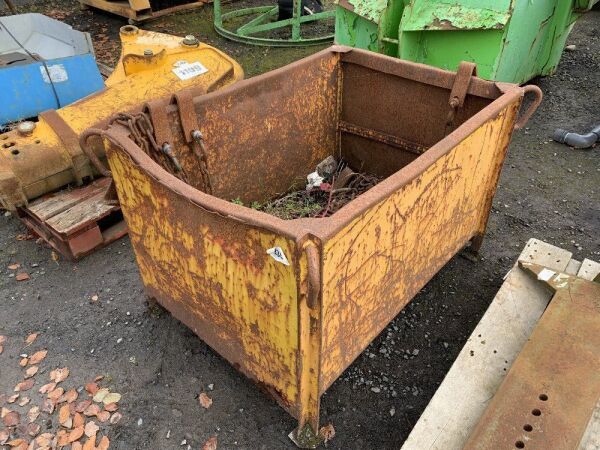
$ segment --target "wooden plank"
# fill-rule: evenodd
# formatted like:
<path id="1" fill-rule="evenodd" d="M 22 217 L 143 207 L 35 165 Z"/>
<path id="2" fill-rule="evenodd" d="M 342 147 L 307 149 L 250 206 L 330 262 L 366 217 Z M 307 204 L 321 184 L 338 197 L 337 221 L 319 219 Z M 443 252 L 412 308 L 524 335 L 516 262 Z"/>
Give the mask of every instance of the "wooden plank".
<path id="1" fill-rule="evenodd" d="M 582 262 L 574 259 L 571 259 L 565 270 L 565 273 L 571 275 L 577 275 L 578 272 L 582 264 Z"/>
<path id="2" fill-rule="evenodd" d="M 508 274 L 502 286 L 420 418 L 403 446 L 402 450 L 443 450 L 462 449 L 468 438 L 542 314 L 553 294 L 540 283 L 515 266 Z M 535 239 L 530 239 L 518 259 L 539 264 L 560 271 L 564 271 L 572 257 L 572 253 Z"/>
<path id="3" fill-rule="evenodd" d="M 578 450 L 600 450 L 600 398 L 596 404 L 594 411 L 578 447 Z"/>
<path id="4" fill-rule="evenodd" d="M 110 182 L 110 178 L 103 178 L 94 182 L 87 186 L 70 190 L 64 190 L 57 193 L 45 196 L 31 203 L 25 208 L 28 213 L 32 215 L 40 221 L 44 222 L 74 206 L 78 203 L 99 193 L 105 192 Z"/>
<path id="5" fill-rule="evenodd" d="M 119 15 L 127 18 L 135 20 L 140 19 L 136 12 L 129 5 L 129 1 L 117 1 L 95 0 L 80 0 L 80 4 L 89 6 Z"/>
<path id="6" fill-rule="evenodd" d="M 580 268 L 577 274 L 578 277 L 586 279 L 592 281 L 600 274 L 600 263 L 589 259 L 584 259 Z"/>
<path id="7" fill-rule="evenodd" d="M 600 450 L 600 399 L 599 399 L 577 450 Z M 600 272 L 600 263 L 588 259 L 584 259 L 576 276 L 589 280 L 593 280 Z"/>
<path id="8" fill-rule="evenodd" d="M 131 8 L 135 11 L 140 11 L 150 9 L 151 7 L 149 0 L 129 0 L 129 4 Z"/>
<path id="9" fill-rule="evenodd" d="M 117 208 L 115 205 L 107 204 L 104 200 L 105 191 L 101 191 L 95 195 L 80 202 L 62 213 L 58 214 L 46 221 L 47 225 L 51 227 L 57 232 L 63 235 L 68 236 L 85 227 L 91 222 L 95 222 L 108 214 L 113 210 Z"/>

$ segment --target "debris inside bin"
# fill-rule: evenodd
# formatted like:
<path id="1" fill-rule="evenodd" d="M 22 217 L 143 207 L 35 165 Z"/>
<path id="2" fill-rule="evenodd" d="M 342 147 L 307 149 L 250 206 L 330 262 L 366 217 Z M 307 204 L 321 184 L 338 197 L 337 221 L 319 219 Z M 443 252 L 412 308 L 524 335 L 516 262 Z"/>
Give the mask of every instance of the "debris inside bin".
<path id="1" fill-rule="evenodd" d="M 252 203 L 252 208 L 275 216 L 285 220 L 313 217 L 313 218 L 328 217 L 335 213 L 345 205 L 373 187 L 383 179 L 375 175 L 363 172 L 357 172 L 348 166 L 347 162 L 342 159 L 338 162 L 331 156 L 317 165 L 316 171 L 311 173 L 307 177 L 308 184 L 305 189 L 298 190 L 294 189 L 275 199 L 265 203 Z"/>

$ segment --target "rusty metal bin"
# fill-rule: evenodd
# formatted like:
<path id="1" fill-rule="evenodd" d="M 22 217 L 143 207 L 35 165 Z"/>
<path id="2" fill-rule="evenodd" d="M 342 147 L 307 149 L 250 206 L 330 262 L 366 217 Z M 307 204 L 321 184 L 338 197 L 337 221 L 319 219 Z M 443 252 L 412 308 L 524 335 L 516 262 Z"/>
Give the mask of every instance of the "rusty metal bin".
<path id="1" fill-rule="evenodd" d="M 298 445 L 309 448 L 318 442 L 319 397 L 428 281 L 456 253 L 471 242 L 475 251 L 479 247 L 511 134 L 517 122 L 524 123 L 542 98 L 538 88 L 488 82 L 471 76 L 474 67 L 464 64 L 457 74 L 357 49 L 332 47 L 291 65 L 194 99 L 190 103 L 149 108 L 157 144 L 167 143 L 172 160 L 153 152 L 147 153 L 127 126 L 113 125 L 104 135 L 109 162 L 146 291 L 237 368 L 264 388 L 300 423 L 291 436 Z M 341 155 L 352 164 L 386 178 L 328 218 L 285 220 L 230 202 L 238 198 L 247 204 L 275 197 L 310 172 L 328 155 Z M 537 97 L 521 120 L 516 117 L 523 97 L 530 90 Z M 174 173 L 170 164 L 176 160 L 183 170 Z"/>

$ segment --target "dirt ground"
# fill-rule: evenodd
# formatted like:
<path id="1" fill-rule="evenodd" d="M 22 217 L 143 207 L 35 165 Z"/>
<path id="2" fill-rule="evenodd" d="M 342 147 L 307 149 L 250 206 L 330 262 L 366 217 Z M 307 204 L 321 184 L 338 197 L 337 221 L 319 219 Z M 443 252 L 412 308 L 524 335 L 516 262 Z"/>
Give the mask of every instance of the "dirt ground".
<path id="1" fill-rule="evenodd" d="M 31 405 L 40 400 L 36 389 L 46 382 L 50 369 L 68 366 L 71 375 L 64 383 L 75 389 L 104 374 L 101 384 L 122 395 L 119 411 L 124 415 L 119 424 L 103 426 L 114 449 L 199 449 L 212 436 L 217 436 L 219 449 L 294 449 L 287 436 L 296 422 L 242 375 L 168 313 L 155 316 L 148 312 L 130 242 L 126 237 L 76 263 L 53 259 L 51 250 L 33 240 L 16 240 L 26 230 L 14 216 L 0 213 L 0 334 L 7 337 L 0 359 L 0 394 L 10 394 L 23 375 L 19 355 L 45 349 L 49 351 L 36 376 Z M 556 75 L 535 81 L 545 93 L 544 102 L 525 130 L 515 133 L 494 203 L 480 262 L 474 263 L 457 256 L 448 263 L 331 387 L 322 399 L 321 422 L 333 424 L 337 433 L 327 447 L 337 449 L 399 449 L 502 282 L 504 276 L 529 238 L 535 237 L 572 251 L 576 258 L 600 259 L 600 154 L 598 150 L 576 151 L 549 140 L 555 127 L 584 132 L 600 121 L 600 51 L 600 11 L 591 12 L 579 21 L 568 41 L 577 49 L 565 53 Z M 145 26 L 150 29 L 183 35 L 193 33 L 204 41 L 219 47 L 240 61 L 248 77 L 274 68 L 320 49 L 271 49 L 234 44 L 216 36 L 210 25 L 212 10 L 208 7 L 196 12 L 165 18 Z M 97 11 L 80 11 L 75 2 L 37 2 L 24 6 L 21 0 L 21 11 L 43 11 L 93 34 L 99 60 L 111 64 L 117 59 L 116 32 L 125 21 Z M 49 418 L 43 413 L 38 421 L 49 431 L 57 429 L 57 413 Z M 214 400 L 209 410 L 199 406 L 198 393 L 205 392 Z M 31 332 L 41 333 L 31 346 L 23 349 L 23 340 Z M 32 279 L 19 282 L 14 277 L 18 271 L 26 271 Z M 2 404 L 25 414 L 29 407 Z M 16 262 L 23 266 L 16 271 L 7 267 Z"/>

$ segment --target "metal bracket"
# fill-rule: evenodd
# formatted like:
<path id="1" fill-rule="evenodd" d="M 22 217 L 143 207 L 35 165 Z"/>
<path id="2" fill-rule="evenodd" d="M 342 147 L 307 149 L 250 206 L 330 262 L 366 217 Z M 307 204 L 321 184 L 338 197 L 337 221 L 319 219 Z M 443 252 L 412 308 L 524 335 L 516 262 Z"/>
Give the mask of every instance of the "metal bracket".
<path id="1" fill-rule="evenodd" d="M 468 91 L 469 86 L 471 82 L 472 77 L 477 76 L 476 63 L 462 61 L 459 66 L 456 73 L 452 89 L 450 94 L 449 103 L 450 108 L 445 125 L 449 126 L 453 125 L 456 113 L 458 109 L 463 107 Z"/>

